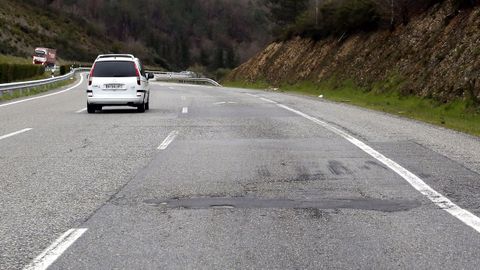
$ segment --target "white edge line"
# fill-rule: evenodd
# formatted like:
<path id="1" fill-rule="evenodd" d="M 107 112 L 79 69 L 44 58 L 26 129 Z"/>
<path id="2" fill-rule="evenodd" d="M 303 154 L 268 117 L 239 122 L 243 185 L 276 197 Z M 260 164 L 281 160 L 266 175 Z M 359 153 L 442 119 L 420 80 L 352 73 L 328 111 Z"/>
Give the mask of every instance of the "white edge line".
<path id="1" fill-rule="evenodd" d="M 84 78 L 82 74 L 80 74 L 81 79 L 80 80 L 77 84 L 67 89 L 52 93 L 35 97 L 24 99 L 8 103 L 2 104 L 0 104 L 0 107 L 4 107 L 16 104 L 44 98 L 60 94 L 71 90 L 77 87 L 83 83 Z"/>
<path id="2" fill-rule="evenodd" d="M 173 141 L 178 135 L 179 132 L 177 131 L 172 131 L 165 139 L 157 149 L 160 150 L 165 150 Z"/>
<path id="3" fill-rule="evenodd" d="M 87 110 L 87 108 L 82 108 L 84 109 L 81 109 L 75 112 L 77 113 L 81 113 Z"/>
<path id="4" fill-rule="evenodd" d="M 318 119 L 297 110 L 291 108 L 282 104 L 277 104 L 277 106 L 292 112 L 314 122 L 344 138 L 359 148 L 363 151 L 388 167 L 408 182 L 409 184 L 426 197 L 441 209 L 444 210 L 456 218 L 480 233 L 480 218 L 468 211 L 458 206 L 449 199 L 433 189 L 420 178 L 397 163 L 383 155 L 366 144 L 345 132 L 326 123 Z"/>
<path id="5" fill-rule="evenodd" d="M 45 270 L 59 258 L 69 247 L 88 230 L 84 228 L 79 228 L 77 229 L 71 229 L 63 234 L 58 238 L 46 249 L 30 263 L 30 264 L 23 268 L 23 270 Z"/>
<path id="6" fill-rule="evenodd" d="M 188 107 L 183 107 L 182 109 L 182 113 L 185 114 L 189 113 L 188 112 Z"/>
<path id="7" fill-rule="evenodd" d="M 0 135 L 0 140 L 2 140 L 19 134 L 30 131 L 31 130 L 33 129 L 31 128 L 27 128 L 20 130 L 12 133 L 1 136 Z"/>
<path id="8" fill-rule="evenodd" d="M 266 102 L 267 102 L 275 104 L 279 104 L 278 103 L 272 100 L 266 98 L 260 97 L 260 99 Z"/>

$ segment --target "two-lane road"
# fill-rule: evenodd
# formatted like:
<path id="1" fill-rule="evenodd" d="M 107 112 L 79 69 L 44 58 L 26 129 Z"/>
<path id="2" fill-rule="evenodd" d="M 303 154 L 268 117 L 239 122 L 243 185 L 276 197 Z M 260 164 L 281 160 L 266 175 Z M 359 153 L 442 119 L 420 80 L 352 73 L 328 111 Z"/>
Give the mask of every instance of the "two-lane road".
<path id="1" fill-rule="evenodd" d="M 480 262 L 480 227 L 477 217 L 480 213 L 480 139 L 417 122 L 354 107 L 300 96 L 259 91 L 157 83 L 152 83 L 151 110 L 143 115 L 129 109 L 112 108 L 93 115 L 85 112 L 85 82 L 59 94 L 0 107 L 0 236 L 0 269 L 21 269 L 28 265 L 29 269 L 73 269 L 241 269 L 246 268 L 309 269 L 477 269 Z"/>

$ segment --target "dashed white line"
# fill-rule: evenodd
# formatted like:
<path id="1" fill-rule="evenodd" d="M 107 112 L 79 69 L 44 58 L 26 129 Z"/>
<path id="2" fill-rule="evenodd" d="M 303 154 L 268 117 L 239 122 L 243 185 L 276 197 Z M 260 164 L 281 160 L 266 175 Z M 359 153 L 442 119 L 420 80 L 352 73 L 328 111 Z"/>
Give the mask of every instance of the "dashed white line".
<path id="1" fill-rule="evenodd" d="M 63 234 L 54 242 L 38 256 L 28 265 L 23 270 L 45 270 L 61 256 L 69 247 L 88 230 L 80 227 L 79 229 L 71 229 Z"/>
<path id="2" fill-rule="evenodd" d="M 228 103 L 226 102 L 217 102 L 212 104 L 216 105 L 220 105 Z"/>
<path id="3" fill-rule="evenodd" d="M 81 109 L 75 112 L 77 113 L 81 113 L 86 111 L 87 110 L 86 106 L 85 108 Z"/>
<path id="4" fill-rule="evenodd" d="M 182 114 L 187 114 L 188 112 L 188 107 L 183 107 L 182 110 Z"/>
<path id="5" fill-rule="evenodd" d="M 1 136 L 0 135 L 0 140 L 2 140 L 19 134 L 30 131 L 31 130 L 33 129 L 31 128 L 27 128 L 20 130 L 12 133 Z"/>
<path id="6" fill-rule="evenodd" d="M 327 123 L 316 118 L 282 104 L 277 104 L 277 106 L 292 112 L 317 124 L 325 128 L 342 137 L 363 151 L 388 167 L 404 179 L 414 188 L 426 197 L 441 209 L 445 210 L 447 212 L 462 222 L 480 233 L 480 218 L 468 211 L 460 207 L 444 196 L 432 188 L 421 179 L 420 178 L 397 163 L 378 152 L 366 144 L 345 132 Z"/>
<path id="7" fill-rule="evenodd" d="M 180 133 L 177 131 L 172 131 L 165 139 L 157 149 L 159 150 L 163 150 L 167 149 L 167 148 L 174 140 L 178 135 Z"/>
<path id="8" fill-rule="evenodd" d="M 20 100 L 8 103 L 2 104 L 1 103 L 0 107 L 4 107 L 12 105 L 30 101 L 44 98 L 60 94 L 71 90 L 77 87 L 82 84 L 84 79 L 82 74 L 81 77 L 80 82 L 73 86 L 64 90 L 63 90 L 49 94 L 44 95 L 30 98 Z"/>

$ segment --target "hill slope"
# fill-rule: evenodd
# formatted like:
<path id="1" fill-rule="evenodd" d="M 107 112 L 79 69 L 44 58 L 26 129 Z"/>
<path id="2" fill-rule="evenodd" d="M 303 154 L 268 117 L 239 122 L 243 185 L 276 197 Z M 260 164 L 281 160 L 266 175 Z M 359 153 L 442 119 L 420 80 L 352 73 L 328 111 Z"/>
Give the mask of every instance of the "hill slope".
<path id="1" fill-rule="evenodd" d="M 319 41 L 297 38 L 288 41 L 272 43 L 262 52 L 229 74 L 228 81 L 242 80 L 255 81 L 264 80 L 272 84 L 294 83 L 306 80 L 316 82 L 328 80 L 351 80 L 362 86 L 379 91 L 388 91 L 393 86 L 403 93 L 435 98 L 443 101 L 447 101 L 458 97 L 474 98 L 477 102 L 480 95 L 480 52 L 480 29 L 480 8 L 457 13 L 448 1 L 433 7 L 427 12 L 414 18 L 405 26 L 400 26 L 392 32 L 388 30 L 352 35 L 345 39 L 327 38 Z"/>
<path id="2" fill-rule="evenodd" d="M 130 52 L 151 63 L 171 69 L 184 69 L 194 65 L 205 66 L 212 70 L 219 68 L 231 68 L 255 54 L 270 41 L 269 35 L 265 35 L 269 26 L 264 8 L 260 5 L 260 1 L 246 0 L 235 1 L 223 0 L 109 0 L 90 0 L 86 1 L 74 0 L 65 1 L 57 0 L 0 0 L 0 22 L 5 30 L 0 35 L 0 54 L 30 55 L 34 46 L 45 46 L 57 48 L 61 57 L 73 60 L 90 61 L 97 53 L 114 52 Z"/>

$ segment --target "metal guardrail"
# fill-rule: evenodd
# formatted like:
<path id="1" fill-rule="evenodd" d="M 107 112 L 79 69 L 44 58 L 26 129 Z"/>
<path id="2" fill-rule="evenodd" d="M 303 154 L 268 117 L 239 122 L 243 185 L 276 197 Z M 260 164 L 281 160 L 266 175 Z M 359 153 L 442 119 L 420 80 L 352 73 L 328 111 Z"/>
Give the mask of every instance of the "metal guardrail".
<path id="1" fill-rule="evenodd" d="M 160 72 L 150 71 L 150 72 L 154 73 L 155 79 L 157 81 L 175 82 L 182 83 L 204 84 L 209 84 L 218 87 L 222 87 L 219 83 L 212 79 L 208 78 L 197 78 L 192 76 L 191 74 L 185 73 L 164 72 Z"/>
<path id="2" fill-rule="evenodd" d="M 91 69 L 89 68 L 75 68 L 77 69 L 73 69 L 70 73 L 60 76 L 39 80 L 20 82 L 19 82 L 0 84 L 0 96 L 4 94 L 5 93 L 11 93 L 16 90 L 33 88 L 36 87 L 50 84 L 66 80 L 72 77 L 76 72 L 88 71 Z"/>

